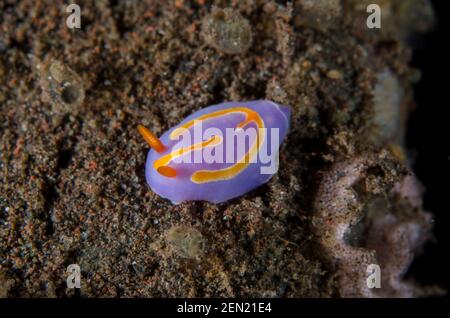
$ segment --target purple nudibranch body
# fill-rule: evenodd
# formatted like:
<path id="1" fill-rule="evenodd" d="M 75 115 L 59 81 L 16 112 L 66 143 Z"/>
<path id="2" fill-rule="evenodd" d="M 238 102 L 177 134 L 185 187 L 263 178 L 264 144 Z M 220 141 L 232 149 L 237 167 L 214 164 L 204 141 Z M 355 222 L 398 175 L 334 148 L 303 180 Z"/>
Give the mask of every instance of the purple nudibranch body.
<path id="1" fill-rule="evenodd" d="M 206 107 L 190 115 L 179 124 L 166 132 L 158 139 L 152 133 L 141 126 L 137 128 L 152 147 L 148 153 L 145 169 L 146 180 L 152 190 L 159 195 L 170 200 L 175 204 L 185 201 L 202 200 L 214 203 L 220 203 L 242 195 L 268 181 L 277 172 L 279 147 L 288 133 L 290 122 L 290 107 L 265 100 L 246 102 L 228 102 Z"/>

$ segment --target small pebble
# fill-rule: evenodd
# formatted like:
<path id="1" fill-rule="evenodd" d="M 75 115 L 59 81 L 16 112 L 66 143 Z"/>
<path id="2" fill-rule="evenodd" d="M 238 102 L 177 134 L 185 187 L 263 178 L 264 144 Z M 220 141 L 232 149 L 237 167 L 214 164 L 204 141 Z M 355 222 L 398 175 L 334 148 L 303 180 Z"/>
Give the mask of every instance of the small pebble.
<path id="1" fill-rule="evenodd" d="M 342 79 L 342 73 L 340 71 L 336 70 L 331 70 L 327 72 L 327 77 L 330 79 L 334 80 L 338 80 Z"/>
<path id="2" fill-rule="evenodd" d="M 82 81 L 78 74 L 65 64 L 56 60 L 52 60 L 43 67 L 41 81 L 43 87 L 43 91 L 53 104 L 53 110 L 57 113 L 77 112 L 84 100 L 85 93 Z"/>
<path id="3" fill-rule="evenodd" d="M 252 41 L 252 30 L 248 21 L 248 20 L 241 16 L 240 13 L 232 9 L 221 9 L 217 7 L 212 7 L 212 11 L 204 20 L 202 26 L 202 32 L 205 42 L 219 51 L 228 54 L 238 54 L 245 53 L 251 45 Z"/>

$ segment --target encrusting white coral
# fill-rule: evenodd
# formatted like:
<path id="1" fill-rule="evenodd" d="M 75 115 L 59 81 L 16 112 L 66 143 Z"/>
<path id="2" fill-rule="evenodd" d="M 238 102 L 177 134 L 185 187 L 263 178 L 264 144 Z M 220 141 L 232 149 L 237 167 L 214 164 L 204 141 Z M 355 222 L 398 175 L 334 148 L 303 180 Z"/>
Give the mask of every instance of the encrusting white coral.
<path id="1" fill-rule="evenodd" d="M 315 208 L 314 226 L 316 234 L 330 262 L 337 270 L 339 292 L 342 297 L 415 297 L 423 294 L 423 289 L 403 277 L 418 250 L 429 237 L 431 228 L 430 222 L 431 216 L 421 209 L 421 188 L 415 177 L 410 175 L 400 176 L 392 174 L 394 162 L 383 154 L 362 156 L 336 163 L 324 177 L 320 185 Z M 370 264 L 377 264 L 381 270 L 381 288 L 370 288 L 367 282 L 369 274 L 367 270 Z"/>

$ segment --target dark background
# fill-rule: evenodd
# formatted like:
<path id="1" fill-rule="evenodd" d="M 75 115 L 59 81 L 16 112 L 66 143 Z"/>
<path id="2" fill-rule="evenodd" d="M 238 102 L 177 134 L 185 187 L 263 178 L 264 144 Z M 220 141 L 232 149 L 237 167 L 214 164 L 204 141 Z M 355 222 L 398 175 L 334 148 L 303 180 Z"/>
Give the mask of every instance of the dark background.
<path id="1" fill-rule="evenodd" d="M 450 13 L 448 1 L 444 0 L 433 1 L 438 21 L 433 31 L 424 35 L 416 45 L 413 56 L 412 66 L 419 68 L 422 73 L 422 79 L 415 87 L 415 96 L 417 107 L 411 116 L 408 126 L 407 145 L 416 155 L 413 168 L 421 182 L 425 185 L 426 189 L 424 200 L 425 209 L 434 213 L 434 228 L 435 240 L 426 244 L 424 253 L 414 261 L 409 273 L 422 283 L 427 284 L 437 284 L 449 291 L 449 275 L 450 265 L 448 259 L 449 249 L 447 237 L 450 231 L 449 227 L 450 176 L 449 172 L 450 158 L 449 136 L 450 118 L 447 116 L 448 112 L 450 92 L 450 71 L 448 66 L 449 52 L 448 16 Z"/>

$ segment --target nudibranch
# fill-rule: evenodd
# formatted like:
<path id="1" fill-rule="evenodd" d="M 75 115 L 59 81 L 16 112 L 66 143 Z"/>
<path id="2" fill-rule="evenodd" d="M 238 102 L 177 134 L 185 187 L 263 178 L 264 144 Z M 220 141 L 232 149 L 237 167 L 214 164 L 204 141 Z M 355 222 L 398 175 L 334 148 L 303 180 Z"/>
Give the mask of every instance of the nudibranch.
<path id="1" fill-rule="evenodd" d="M 157 194 L 177 204 L 183 201 L 202 200 L 214 203 L 220 203 L 239 196 L 265 183 L 277 172 L 279 147 L 288 133 L 290 122 L 290 107 L 265 100 L 246 102 L 228 102 L 206 107 L 190 115 L 179 124 L 166 132 L 159 138 L 139 124 L 138 130 L 151 147 L 148 153 L 145 169 L 146 180 L 152 190 Z"/>

